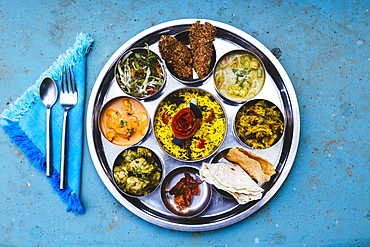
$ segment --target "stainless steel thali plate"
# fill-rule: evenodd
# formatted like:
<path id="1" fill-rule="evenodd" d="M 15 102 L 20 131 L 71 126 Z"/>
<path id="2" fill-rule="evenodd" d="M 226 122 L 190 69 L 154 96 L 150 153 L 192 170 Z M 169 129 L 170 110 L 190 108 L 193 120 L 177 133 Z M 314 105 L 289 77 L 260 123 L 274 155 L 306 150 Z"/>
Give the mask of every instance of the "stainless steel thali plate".
<path id="1" fill-rule="evenodd" d="M 86 122 L 88 146 L 95 167 L 102 181 L 115 198 L 124 206 L 134 214 L 147 221 L 165 228 L 182 231 L 206 231 L 222 228 L 238 222 L 246 218 L 255 212 L 268 202 L 279 189 L 286 178 L 293 164 L 297 150 L 299 141 L 300 123 L 299 108 L 295 92 L 289 77 L 280 63 L 266 47 L 250 35 L 230 25 L 210 20 L 198 19 L 182 19 L 166 22 L 149 28 L 136 35 L 121 46 L 111 57 L 102 69 L 93 87 L 88 106 Z M 191 25 L 199 20 L 202 24 L 207 21 L 218 29 L 214 43 L 217 59 L 227 52 L 237 49 L 245 49 L 254 53 L 263 61 L 266 71 L 266 79 L 264 87 L 254 99 L 266 99 L 277 105 L 282 111 L 285 121 L 285 128 L 282 138 L 273 147 L 263 150 L 249 150 L 252 152 L 268 160 L 275 165 L 276 174 L 267 182 L 262 185 L 264 192 L 262 199 L 239 205 L 231 198 L 223 196 L 219 193 L 213 193 L 210 203 L 204 212 L 194 217 L 188 218 L 180 217 L 168 211 L 161 199 L 160 190 L 155 191 L 144 198 L 133 198 L 122 194 L 115 184 L 112 175 L 112 169 L 115 158 L 125 148 L 111 143 L 104 138 L 99 129 L 99 117 L 102 107 L 112 98 L 125 95 L 115 81 L 114 68 L 120 56 L 128 50 L 137 47 L 145 47 L 147 43 L 151 49 L 158 54 L 158 43 L 161 35 L 175 35 L 190 30 Z M 232 126 L 235 115 L 241 105 L 225 101 L 218 95 L 214 85 L 212 76 L 202 83 L 194 85 L 183 84 L 176 80 L 166 71 L 168 80 L 165 87 L 157 97 L 141 101 L 152 119 L 159 102 L 171 91 L 182 88 L 193 87 L 203 89 L 217 97 L 225 109 L 227 120 L 227 131 L 226 136 L 219 150 L 223 150 L 235 146 L 244 148 L 234 135 Z M 187 165 L 199 168 L 203 162 L 186 162 L 172 158 L 163 151 L 158 144 L 151 128 L 145 139 L 137 144 L 149 148 L 162 158 L 165 176 L 176 168 Z M 203 161 L 210 162 L 217 153 Z"/>

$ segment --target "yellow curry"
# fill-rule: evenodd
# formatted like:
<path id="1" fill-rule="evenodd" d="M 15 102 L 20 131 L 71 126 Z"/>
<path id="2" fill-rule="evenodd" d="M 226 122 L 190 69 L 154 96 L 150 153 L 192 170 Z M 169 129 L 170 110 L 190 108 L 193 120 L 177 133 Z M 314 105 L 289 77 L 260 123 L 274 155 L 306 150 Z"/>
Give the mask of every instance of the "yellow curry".
<path id="1" fill-rule="evenodd" d="M 265 72 L 261 61 L 256 56 L 249 52 L 241 50 L 233 51 L 226 54 L 220 59 L 216 66 L 214 77 L 216 87 L 221 95 L 230 100 L 238 102 L 242 102 L 250 99 L 257 95 L 263 87 L 265 79 Z"/>

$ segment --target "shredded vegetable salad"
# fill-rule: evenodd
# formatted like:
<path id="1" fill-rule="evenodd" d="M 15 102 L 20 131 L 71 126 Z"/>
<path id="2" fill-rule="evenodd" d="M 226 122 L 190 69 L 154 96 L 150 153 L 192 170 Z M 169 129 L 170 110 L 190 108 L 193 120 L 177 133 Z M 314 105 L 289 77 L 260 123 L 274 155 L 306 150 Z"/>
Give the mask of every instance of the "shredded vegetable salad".
<path id="1" fill-rule="evenodd" d="M 146 51 L 135 51 L 122 61 L 122 59 L 118 61 L 116 75 L 117 81 L 123 91 L 131 96 L 141 98 L 148 97 L 156 93 L 161 87 L 165 80 L 164 75 L 162 64 L 158 55 L 149 50 L 148 46 Z"/>

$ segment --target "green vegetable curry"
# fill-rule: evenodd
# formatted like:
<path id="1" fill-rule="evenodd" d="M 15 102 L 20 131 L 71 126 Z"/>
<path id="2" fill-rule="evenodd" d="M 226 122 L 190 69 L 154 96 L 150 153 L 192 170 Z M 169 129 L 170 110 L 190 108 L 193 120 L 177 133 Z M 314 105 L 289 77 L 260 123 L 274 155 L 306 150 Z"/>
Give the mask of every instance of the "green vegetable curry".
<path id="1" fill-rule="evenodd" d="M 114 166 L 113 171 L 114 178 L 117 184 L 122 191 L 128 194 L 136 196 L 142 196 L 147 195 L 153 191 L 159 184 L 161 179 L 162 173 L 161 168 L 156 165 L 159 161 L 155 154 L 150 150 L 144 147 L 138 147 L 136 148 L 131 148 L 127 149 L 122 153 L 120 158 L 120 162 Z"/>

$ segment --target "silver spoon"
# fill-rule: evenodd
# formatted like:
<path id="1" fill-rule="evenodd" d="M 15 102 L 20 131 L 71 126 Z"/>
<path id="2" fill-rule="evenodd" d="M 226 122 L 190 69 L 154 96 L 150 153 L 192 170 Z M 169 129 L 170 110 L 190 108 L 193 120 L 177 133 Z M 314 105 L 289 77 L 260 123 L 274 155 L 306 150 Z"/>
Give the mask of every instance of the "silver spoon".
<path id="1" fill-rule="evenodd" d="M 46 107 L 46 176 L 50 177 L 51 175 L 52 177 L 51 152 L 51 127 L 50 123 L 51 115 L 51 109 L 52 107 L 55 103 L 58 97 L 58 91 L 57 86 L 53 79 L 49 77 L 45 77 L 40 86 L 40 97 L 43 103 Z"/>

